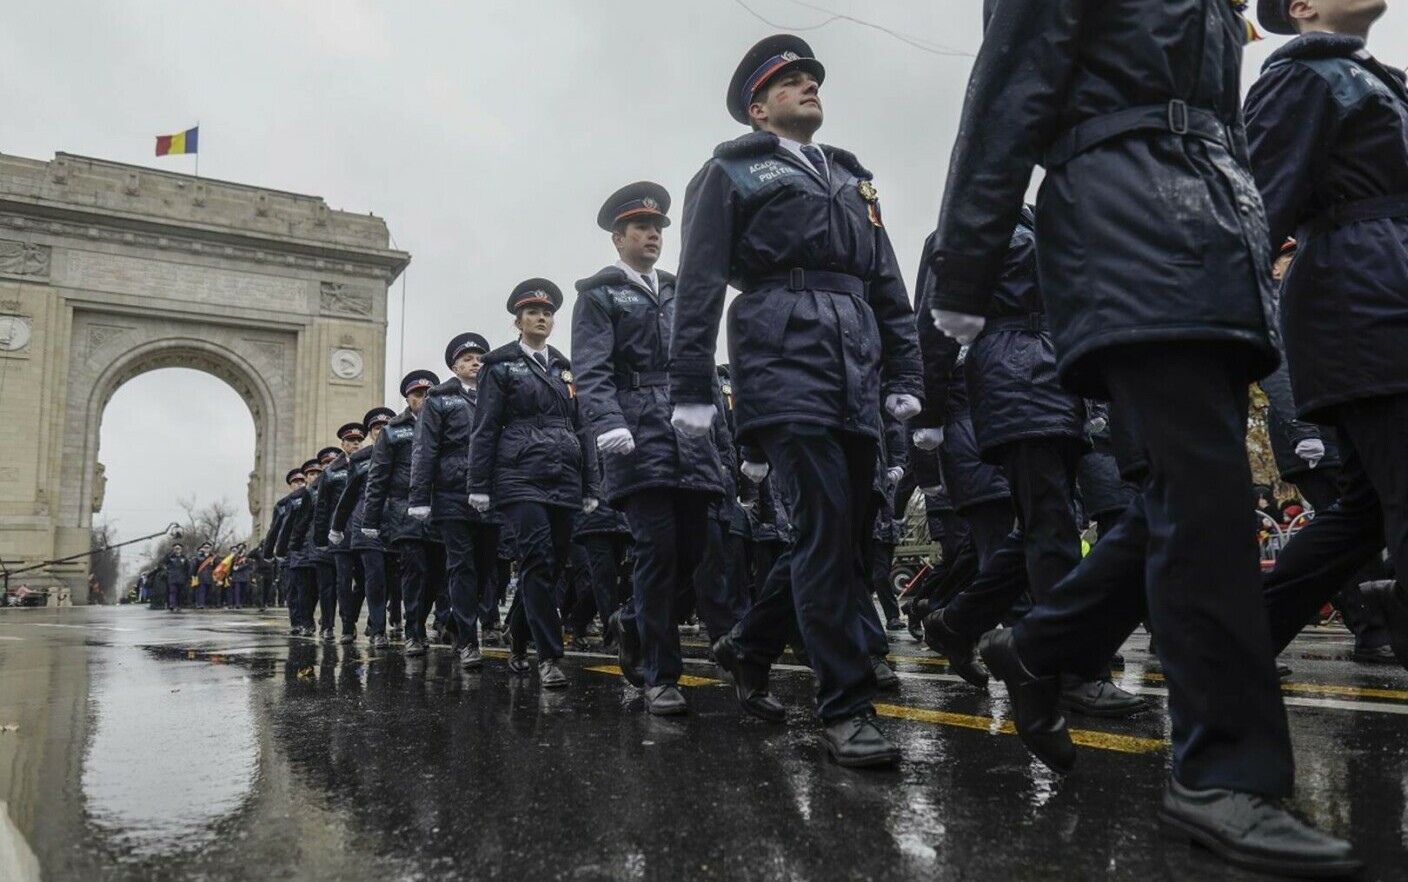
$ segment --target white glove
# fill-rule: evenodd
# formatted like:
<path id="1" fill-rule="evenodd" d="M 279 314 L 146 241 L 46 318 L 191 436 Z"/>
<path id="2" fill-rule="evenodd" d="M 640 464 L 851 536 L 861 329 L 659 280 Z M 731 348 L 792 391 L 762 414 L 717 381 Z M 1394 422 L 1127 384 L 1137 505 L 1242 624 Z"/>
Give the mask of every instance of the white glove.
<path id="1" fill-rule="evenodd" d="M 917 449 L 931 451 L 936 449 L 942 444 L 944 437 L 944 431 L 942 427 L 916 429 L 913 435 L 913 441 Z"/>
<path id="2" fill-rule="evenodd" d="M 939 485 L 920 487 L 921 492 L 927 497 L 935 497 L 942 493 L 943 486 Z"/>
<path id="3" fill-rule="evenodd" d="M 407 514 L 412 518 L 421 521 L 425 520 L 430 516 L 431 510 L 431 506 L 412 506 L 407 509 Z"/>
<path id="4" fill-rule="evenodd" d="M 362 528 L 361 533 L 368 538 L 375 539 L 379 538 L 379 530 L 376 529 Z"/>
<path id="5" fill-rule="evenodd" d="M 1293 450 L 1297 456 L 1306 461 L 1311 469 L 1315 469 L 1323 458 L 1326 451 L 1322 440 L 1315 438 L 1311 438 L 1300 441 Z"/>
<path id="6" fill-rule="evenodd" d="M 900 467 L 891 467 L 887 469 L 886 476 L 886 480 L 888 484 L 894 485 L 900 480 L 904 473 L 904 469 Z"/>
<path id="7" fill-rule="evenodd" d="M 471 493 L 468 498 L 469 505 L 477 511 L 481 513 L 487 512 L 491 505 L 490 495 L 486 494 Z"/>
<path id="8" fill-rule="evenodd" d="M 890 394 L 885 401 L 886 410 L 897 420 L 904 421 L 911 419 L 919 414 L 923 407 L 915 396 L 907 394 Z"/>
<path id="9" fill-rule="evenodd" d="M 756 463 L 744 461 L 740 467 L 742 474 L 754 483 L 761 483 L 768 475 L 770 467 L 767 463 Z"/>
<path id="10" fill-rule="evenodd" d="M 1108 425 L 1108 420 L 1101 416 L 1091 418 L 1086 425 L 1087 431 L 1091 434 L 1100 434 Z"/>
<path id="11" fill-rule="evenodd" d="M 585 497 L 583 501 L 582 510 L 584 514 L 590 514 L 596 510 L 599 506 L 599 499 L 592 497 Z"/>
<path id="12" fill-rule="evenodd" d="M 598 436 L 596 441 L 599 451 L 605 454 L 619 454 L 624 455 L 632 453 L 635 448 L 635 443 L 630 430 L 623 427 L 610 430 Z"/>
<path id="13" fill-rule="evenodd" d="M 713 404 L 704 405 L 694 404 L 677 404 L 674 408 L 671 419 L 672 426 L 679 432 L 687 436 L 699 437 L 708 434 L 711 430 L 717 411 Z"/>
<path id="14" fill-rule="evenodd" d="M 327 535 L 328 542 L 332 545 L 338 545 L 342 544 L 345 538 L 345 534 L 341 531 L 331 530 Z"/>
<path id="15" fill-rule="evenodd" d="M 931 315 L 938 330 L 959 343 L 965 345 L 972 342 L 982 332 L 986 321 L 985 317 L 938 309 L 931 309 Z"/>

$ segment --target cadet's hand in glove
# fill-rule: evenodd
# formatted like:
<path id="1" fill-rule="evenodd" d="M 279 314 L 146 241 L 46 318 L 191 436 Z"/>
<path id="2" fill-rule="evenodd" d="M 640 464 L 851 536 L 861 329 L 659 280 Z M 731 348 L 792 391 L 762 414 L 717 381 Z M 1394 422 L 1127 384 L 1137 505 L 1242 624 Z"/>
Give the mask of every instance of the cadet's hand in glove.
<path id="1" fill-rule="evenodd" d="M 754 483 L 759 483 L 768 475 L 770 467 L 767 463 L 756 463 L 744 461 L 740 467 L 742 474 Z"/>
<path id="2" fill-rule="evenodd" d="M 362 528 L 361 531 L 364 536 L 373 539 L 377 539 L 379 536 L 379 529 Z"/>
<path id="3" fill-rule="evenodd" d="M 704 405 L 694 404 L 677 404 L 674 408 L 671 419 L 672 426 L 679 432 L 688 436 L 700 437 L 709 433 L 717 412 L 713 404 Z"/>
<path id="4" fill-rule="evenodd" d="M 895 418 L 902 421 L 908 420 L 918 415 L 922 409 L 920 402 L 915 396 L 907 394 L 892 394 L 886 397 L 885 404 L 887 410 Z"/>
<path id="5" fill-rule="evenodd" d="M 1086 429 L 1092 435 L 1102 433 L 1108 425 L 1108 420 L 1102 416 L 1097 416 L 1087 420 Z"/>
<path id="6" fill-rule="evenodd" d="M 913 434 L 913 441 L 918 450 L 931 451 L 936 449 L 942 444 L 944 437 L 943 427 L 917 429 Z"/>
<path id="7" fill-rule="evenodd" d="M 491 504 L 490 496 L 487 494 L 471 493 L 468 498 L 469 505 L 477 511 L 483 513 L 488 511 Z"/>
<path id="8" fill-rule="evenodd" d="M 414 519 L 422 521 L 426 519 L 430 516 L 431 510 L 431 506 L 412 506 L 407 509 L 407 514 Z"/>
<path id="9" fill-rule="evenodd" d="M 1323 441 L 1317 438 L 1311 438 L 1300 441 L 1293 450 L 1297 456 L 1306 461 L 1311 469 L 1316 468 L 1325 455 L 1325 447 Z"/>
<path id="10" fill-rule="evenodd" d="M 904 473 L 904 469 L 900 467 L 891 467 L 887 469 L 886 476 L 887 483 L 891 485 L 895 484 L 900 480 Z"/>
<path id="11" fill-rule="evenodd" d="M 623 455 L 630 454 L 635 448 L 635 443 L 630 430 L 623 427 L 610 430 L 597 437 L 597 444 L 599 451 L 605 454 L 619 454 Z"/>
<path id="12" fill-rule="evenodd" d="M 327 537 L 329 544 L 334 545 L 341 545 L 345 538 L 345 534 L 341 531 L 332 530 L 328 532 Z"/>
<path id="13" fill-rule="evenodd" d="M 986 321 L 984 317 L 938 309 L 932 309 L 931 315 L 937 328 L 947 336 L 964 345 L 970 343 L 982 332 Z"/>
<path id="14" fill-rule="evenodd" d="M 590 514 L 596 510 L 599 506 L 599 499 L 592 497 L 584 497 L 582 509 L 585 514 Z"/>

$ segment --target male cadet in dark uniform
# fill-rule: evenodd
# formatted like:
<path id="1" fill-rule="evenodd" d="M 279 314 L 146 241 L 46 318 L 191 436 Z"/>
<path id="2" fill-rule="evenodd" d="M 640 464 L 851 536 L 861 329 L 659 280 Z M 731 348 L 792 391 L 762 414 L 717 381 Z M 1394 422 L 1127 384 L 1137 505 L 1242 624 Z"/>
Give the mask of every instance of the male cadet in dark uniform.
<path id="1" fill-rule="evenodd" d="M 272 563 L 273 579 L 287 594 L 291 578 L 286 558 L 276 552 L 279 537 L 291 513 L 290 502 L 305 485 L 305 479 L 301 468 L 295 468 L 286 473 L 286 485 L 290 487 L 290 492 L 276 502 L 268 531 L 261 546 L 261 554 L 264 560 Z M 301 623 L 298 618 L 294 604 L 287 603 L 291 635 L 301 634 Z"/>
<path id="2" fill-rule="evenodd" d="M 1408 276 L 1408 98 L 1403 73 L 1376 60 L 1364 46 L 1371 26 L 1387 8 L 1384 0 L 1261 0 L 1258 13 L 1267 31 L 1300 35 L 1271 55 L 1247 99 L 1247 126 L 1253 169 L 1265 199 L 1273 242 L 1295 234 L 1299 250 L 1283 286 L 1285 348 L 1299 416 L 1335 427 L 1342 457 L 1338 504 L 1322 512 L 1282 550 L 1267 581 L 1274 642 L 1284 646 L 1327 599 L 1386 544 L 1401 573 L 1408 567 Z M 1395 655 L 1408 667 L 1408 594 L 1400 583 L 1382 582 L 1363 586 L 1364 599 L 1385 618 Z"/>
<path id="3" fill-rule="evenodd" d="M 480 513 L 469 506 L 467 497 L 470 439 L 478 397 L 478 380 L 482 360 L 490 347 L 483 335 L 467 332 L 458 335 L 448 343 L 444 360 L 454 376 L 430 390 L 417 420 L 412 465 L 409 516 L 418 520 L 429 520 L 444 544 L 453 620 L 454 646 L 462 669 L 481 667 L 478 630 L 481 622 L 487 627 L 497 619 L 494 585 L 501 519 L 496 512 Z"/>
<path id="4" fill-rule="evenodd" d="M 519 556 L 519 590 L 509 617 L 511 640 L 510 668 L 516 673 L 527 673 L 526 646 L 530 631 L 537 650 L 540 685 L 544 688 L 564 688 L 569 682 L 558 664 L 563 654 L 561 620 L 552 593 L 569 557 L 574 513 L 595 511 L 600 495 L 596 453 L 591 446 L 586 420 L 577 403 L 570 361 L 547 343 L 562 301 L 561 291 L 549 280 L 534 277 L 515 286 L 506 304 L 521 338 L 488 354 L 484 361 L 471 447 L 468 482 L 469 504 L 482 513 L 494 507 L 503 512 Z"/>
<path id="5" fill-rule="evenodd" d="M 175 612 L 179 606 L 180 592 L 183 587 L 188 584 L 191 576 L 191 563 L 185 554 L 183 545 L 179 542 L 173 544 L 171 549 L 162 561 L 161 566 L 166 572 L 166 586 L 167 608 L 169 612 Z"/>
<path id="6" fill-rule="evenodd" d="M 1060 670 L 1089 670 L 1107 661 L 1146 613 L 1159 639 L 1159 656 L 1168 685 L 1174 749 L 1172 775 L 1159 814 L 1168 833 L 1198 841 L 1229 860 L 1269 870 L 1339 872 L 1357 867 L 1347 844 L 1305 826 L 1278 803 L 1294 786 L 1292 753 L 1262 598 L 1245 439 L 1249 382 L 1273 369 L 1277 361 L 1269 250 L 1261 202 L 1248 170 L 1239 118 L 1239 66 L 1248 28 L 1232 3 L 1215 0 L 1004 0 L 986 3 L 986 35 L 971 77 L 938 225 L 934 258 L 936 322 L 961 342 L 980 334 L 1035 164 L 1046 168 L 1036 207 L 1039 271 L 1063 385 L 1080 395 L 1112 401 L 1112 419 L 1130 434 L 1149 463 L 1149 479 L 1115 528 L 1014 627 L 986 634 L 979 649 L 990 670 L 1008 684 L 1018 734 L 1043 763 L 1063 772 L 1076 756 L 1058 706 Z M 1126 577 L 1129 559 L 1143 560 L 1145 583 Z"/>
<path id="7" fill-rule="evenodd" d="M 338 603 L 337 576 L 332 555 L 315 541 L 315 527 L 316 507 L 323 485 L 322 476 L 341 453 L 340 448 L 328 447 L 318 451 L 317 460 L 322 469 L 309 480 L 308 491 L 312 507 L 305 521 L 300 523 L 301 531 L 295 538 L 301 538 L 306 564 L 311 564 L 316 592 L 310 599 L 308 610 L 311 617 L 313 601 L 318 604 L 319 631 L 321 638 L 329 641 L 334 639 L 333 627 Z"/>
<path id="8" fill-rule="evenodd" d="M 892 765 L 900 753 L 874 723 L 875 680 L 858 606 L 866 601 L 867 562 L 861 556 L 874 522 L 872 486 L 880 428 L 880 403 L 902 421 L 920 412 L 921 371 L 910 303 L 885 229 L 871 176 L 850 152 L 811 143 L 823 117 L 818 92 L 825 70 L 802 39 L 780 34 L 761 41 L 748 52 L 732 78 L 726 99 L 731 116 L 754 132 L 721 145 L 690 184 L 686 196 L 670 369 L 674 425 L 686 434 L 706 435 L 715 419 L 715 347 L 726 289 L 731 284 L 743 292 L 729 310 L 729 351 L 745 474 L 752 478 L 774 468 L 788 497 L 798 537 L 789 562 L 790 584 L 800 628 L 818 682 L 817 709 L 825 728 L 824 742 L 836 761 L 850 765 Z M 756 690 L 785 638 L 785 616 L 757 614 L 766 596 L 714 650 L 746 693 Z"/>
<path id="9" fill-rule="evenodd" d="M 336 601 L 342 624 L 340 643 L 345 645 L 355 642 L 355 627 L 360 614 L 365 589 L 362 568 L 345 535 L 336 543 L 330 541 L 330 530 L 333 512 L 342 496 L 350 478 L 350 458 L 361 446 L 366 434 L 363 423 L 346 423 L 336 431 L 342 452 L 330 462 L 319 480 L 314 513 L 313 534 L 314 544 L 330 557 L 334 568 Z"/>
<path id="10" fill-rule="evenodd" d="M 349 478 L 332 514 L 328 539 L 335 547 L 346 541 L 357 558 L 361 570 L 368 613 L 367 631 L 372 649 L 383 650 L 387 648 L 387 590 L 391 577 L 389 558 L 379 538 L 366 536 L 362 530 L 366 485 L 375 443 L 386 425 L 397 414 L 389 408 L 377 407 L 367 412 L 361 423 L 367 427 L 367 442 L 348 458 Z"/>
<path id="11" fill-rule="evenodd" d="M 215 593 L 213 573 L 216 562 L 211 543 L 203 543 L 198 547 L 196 556 L 192 562 L 192 572 L 196 582 L 195 605 L 197 609 L 206 609 L 208 601 L 213 601 L 218 607 L 218 597 Z"/>
<path id="12" fill-rule="evenodd" d="M 426 653 L 428 642 L 426 623 L 434 599 L 443 587 L 445 576 L 444 546 L 431 538 L 426 523 L 408 516 L 415 423 L 429 389 L 440 383 L 435 374 L 424 369 L 408 373 L 401 381 L 400 391 L 407 404 L 406 409 L 389 421 L 374 445 L 366 483 L 361 532 L 366 537 L 379 540 L 397 555 L 405 610 L 406 656 L 420 656 Z"/>
<path id="13" fill-rule="evenodd" d="M 669 193 L 657 183 L 640 182 L 623 187 L 608 198 L 598 214 L 598 226 L 609 232 L 620 260 L 576 284 L 579 297 L 574 308 L 572 338 L 580 401 L 601 457 L 609 503 L 625 514 L 634 539 L 635 571 L 633 596 L 610 623 L 617 636 L 623 671 L 633 682 L 640 676 L 647 711 L 658 716 L 685 713 L 688 707 L 676 684 L 683 671 L 675 604 L 682 591 L 694 592 L 692 579 L 703 558 L 708 504 L 725 493 L 719 454 L 711 437 L 689 435 L 672 427 L 668 372 L 670 331 L 676 303 L 674 275 L 654 269 L 661 252 L 663 228 L 668 225 Z M 719 585 L 709 585 L 712 593 L 701 598 L 701 613 L 718 601 Z"/>
<path id="14" fill-rule="evenodd" d="M 256 561 L 247 554 L 245 545 L 241 543 L 233 548 L 230 575 L 231 595 L 228 599 L 229 606 L 235 609 L 242 609 L 250 598 L 250 592 Z"/>
<path id="15" fill-rule="evenodd" d="M 312 636 L 316 633 L 312 616 L 317 597 L 317 576 L 314 562 L 309 560 L 304 541 L 311 520 L 314 501 L 310 486 L 323 469 L 316 458 L 304 462 L 302 469 L 305 483 L 288 498 L 288 513 L 280 527 L 274 550 L 277 555 L 287 559 L 289 581 L 287 593 L 291 619 L 294 624 L 292 633 L 298 636 Z"/>

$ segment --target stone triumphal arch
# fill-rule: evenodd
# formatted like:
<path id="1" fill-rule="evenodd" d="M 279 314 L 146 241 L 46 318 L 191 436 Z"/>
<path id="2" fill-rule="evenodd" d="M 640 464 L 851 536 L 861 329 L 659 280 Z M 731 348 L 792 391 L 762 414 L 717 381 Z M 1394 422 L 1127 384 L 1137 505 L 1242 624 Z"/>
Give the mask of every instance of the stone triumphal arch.
<path id="1" fill-rule="evenodd" d="M 49 163 L 0 154 L 0 558 L 11 569 L 88 550 L 92 515 L 102 507 L 104 478 L 98 441 L 103 408 L 123 382 L 163 366 L 195 368 L 220 377 L 239 393 L 250 409 L 257 432 L 255 468 L 249 479 L 249 503 L 257 529 L 263 527 L 282 489 L 282 474 L 330 442 L 337 425 L 383 402 L 387 290 L 409 262 L 409 254 L 390 248 L 387 227 L 378 217 L 331 210 L 321 198 L 195 177 L 60 153 Z M 192 427 L 192 465 L 201 433 Z"/>

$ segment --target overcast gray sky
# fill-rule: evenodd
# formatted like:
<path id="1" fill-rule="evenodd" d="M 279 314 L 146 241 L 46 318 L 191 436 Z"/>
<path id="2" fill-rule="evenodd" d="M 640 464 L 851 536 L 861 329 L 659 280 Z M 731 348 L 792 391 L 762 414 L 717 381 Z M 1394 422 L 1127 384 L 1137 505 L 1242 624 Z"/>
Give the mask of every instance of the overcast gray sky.
<path id="1" fill-rule="evenodd" d="M 980 0 L 744 0 L 769 26 L 734 0 L 575 0 L 375 3 L 364 0 L 178 0 L 50 0 L 30 4 L 0 32 L 0 76 L 9 98 L 0 131 L 0 151 L 47 160 L 58 150 L 181 171 L 193 168 L 189 157 L 154 158 L 154 137 L 200 124 L 201 172 L 205 176 L 323 196 L 333 207 L 385 217 L 397 245 L 414 255 L 408 274 L 404 367 L 443 370 L 442 349 L 451 333 L 472 328 L 501 345 L 511 333 L 503 302 L 516 281 L 542 274 L 564 288 L 615 259 L 608 239 L 593 223 L 600 202 L 620 184 L 647 177 L 665 185 L 677 199 L 715 144 L 743 133 L 724 109 L 723 94 L 736 62 L 754 41 L 784 28 L 801 31 L 829 71 L 822 93 L 828 119 L 818 139 L 853 150 L 874 173 L 890 235 L 912 279 L 923 237 L 933 227 L 969 68 L 980 39 Z M 127 537 L 163 525 L 181 494 L 243 503 L 253 444 L 253 425 L 234 393 L 214 378 L 169 369 L 137 379 L 116 394 L 103 426 L 102 453 L 109 479 L 105 512 Z M 1408 11 L 1376 32 L 1375 47 L 1387 61 L 1403 59 Z M 386 387 L 393 389 L 401 373 L 399 283 L 392 295 Z M 810 7 L 856 16 L 920 42 L 926 50 Z M 1248 50 L 1249 74 L 1281 40 L 1271 39 Z M 662 268 L 673 268 L 678 250 L 668 232 Z M 554 342 L 567 350 L 566 327 Z"/>

